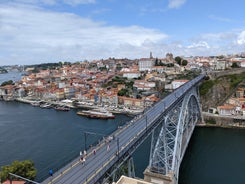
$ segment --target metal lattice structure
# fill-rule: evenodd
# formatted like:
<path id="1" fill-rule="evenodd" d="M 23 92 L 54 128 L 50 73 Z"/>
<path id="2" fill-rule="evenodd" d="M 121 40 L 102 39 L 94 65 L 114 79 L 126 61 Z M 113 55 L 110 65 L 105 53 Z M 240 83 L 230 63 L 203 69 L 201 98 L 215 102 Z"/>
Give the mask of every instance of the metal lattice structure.
<path id="1" fill-rule="evenodd" d="M 174 105 L 162 119 L 162 124 L 160 133 L 155 144 L 152 141 L 152 147 L 149 165 L 148 169 L 149 168 L 151 172 L 157 173 L 165 175 L 172 175 L 173 177 L 174 183 L 178 183 L 179 168 L 190 139 L 195 126 L 197 122 L 202 120 L 201 112 L 198 94 L 197 87 L 193 87 L 179 102 Z"/>

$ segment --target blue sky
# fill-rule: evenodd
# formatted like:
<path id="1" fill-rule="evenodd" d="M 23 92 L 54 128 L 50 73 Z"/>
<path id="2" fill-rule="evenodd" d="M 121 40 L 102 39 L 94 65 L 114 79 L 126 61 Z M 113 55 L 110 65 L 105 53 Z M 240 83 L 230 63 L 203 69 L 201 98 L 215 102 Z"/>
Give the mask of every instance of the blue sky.
<path id="1" fill-rule="evenodd" d="M 245 4 L 245 0 L 207 0 L 203 1 L 191 0 L 0 0 L 0 65 L 15 64 L 28 64 L 67 61 L 78 61 L 98 59 L 105 59 L 110 57 L 135 59 L 136 58 L 149 57 L 149 53 L 152 52 L 154 57 L 163 58 L 169 51 L 176 56 L 204 56 L 226 54 L 239 53 L 245 51 L 245 15 L 244 10 Z"/>

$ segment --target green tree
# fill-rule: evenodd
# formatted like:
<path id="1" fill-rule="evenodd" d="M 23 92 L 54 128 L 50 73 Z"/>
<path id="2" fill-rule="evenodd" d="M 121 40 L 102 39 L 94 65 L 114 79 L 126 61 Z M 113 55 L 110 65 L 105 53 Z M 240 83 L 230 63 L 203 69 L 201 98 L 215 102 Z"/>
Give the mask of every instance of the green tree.
<path id="1" fill-rule="evenodd" d="M 118 96 L 127 96 L 128 92 L 128 89 L 122 88 L 122 89 L 118 91 Z"/>
<path id="2" fill-rule="evenodd" d="M 34 166 L 34 162 L 30 160 L 25 160 L 23 161 L 14 161 L 11 165 L 7 166 L 2 166 L 1 168 L 0 177 L 1 181 L 3 181 L 7 180 L 9 173 L 12 173 L 23 177 L 32 180 L 34 180 L 36 176 L 37 172 L 36 168 Z M 17 180 L 19 179 L 17 178 L 16 178 Z"/>
<path id="3" fill-rule="evenodd" d="M 158 59 L 157 57 L 155 60 L 155 66 L 159 66 Z"/>
<path id="4" fill-rule="evenodd" d="M 182 58 L 178 56 L 176 57 L 175 58 L 176 63 L 177 61 L 177 64 L 181 65 Z"/>
<path id="5" fill-rule="evenodd" d="M 241 67 L 237 64 L 239 63 L 233 62 L 231 66 L 233 68 L 238 68 Z"/>
<path id="6" fill-rule="evenodd" d="M 187 60 L 183 60 L 182 62 L 182 66 L 186 66 L 188 63 L 188 61 Z"/>
<path id="7" fill-rule="evenodd" d="M 14 82 L 11 80 L 7 81 L 6 81 L 1 84 L 1 86 L 12 85 L 14 85 Z"/>

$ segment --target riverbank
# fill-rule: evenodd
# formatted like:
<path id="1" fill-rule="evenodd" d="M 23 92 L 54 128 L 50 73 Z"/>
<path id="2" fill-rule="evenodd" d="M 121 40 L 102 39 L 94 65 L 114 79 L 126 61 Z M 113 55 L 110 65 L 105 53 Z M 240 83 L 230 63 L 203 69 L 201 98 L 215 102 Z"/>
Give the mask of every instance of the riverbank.
<path id="1" fill-rule="evenodd" d="M 229 126 L 227 125 L 223 125 L 209 124 L 198 124 L 195 126 L 200 127 L 205 127 L 214 128 L 218 128 L 233 129 L 245 129 L 245 126 L 232 125 L 234 126 L 230 125 Z"/>
<path id="2" fill-rule="evenodd" d="M 48 103 L 49 104 L 53 106 L 66 106 L 75 109 L 100 109 L 102 108 L 109 112 L 116 114 L 122 114 L 132 116 L 134 116 L 142 113 L 144 111 L 143 107 L 142 109 L 137 109 L 119 108 L 107 106 L 108 107 L 100 107 L 102 106 L 92 104 L 88 105 L 84 103 L 85 104 L 74 105 L 73 101 L 69 100 L 57 101 L 52 101 L 36 100 L 28 98 L 16 98 L 15 101 L 23 103 L 32 104 L 36 102 Z"/>
<path id="3" fill-rule="evenodd" d="M 205 127 L 213 127 L 228 128 L 232 128 L 245 129 L 245 117 L 241 116 L 224 116 L 216 114 L 214 114 L 206 112 L 202 112 L 203 118 L 203 119 L 205 123 L 199 124 L 196 126 Z"/>

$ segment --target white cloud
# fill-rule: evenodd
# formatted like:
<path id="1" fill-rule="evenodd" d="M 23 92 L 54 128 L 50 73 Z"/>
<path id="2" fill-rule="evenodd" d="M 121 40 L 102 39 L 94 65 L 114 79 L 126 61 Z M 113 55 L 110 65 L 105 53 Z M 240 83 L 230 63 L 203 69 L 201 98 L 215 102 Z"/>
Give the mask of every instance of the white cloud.
<path id="1" fill-rule="evenodd" d="M 112 57 L 123 57 L 136 58 L 140 56 L 148 56 L 145 52 L 149 53 L 150 51 L 147 47 L 150 43 L 154 44 L 160 42 L 168 37 L 167 35 L 156 30 L 137 26 L 124 27 L 108 26 L 101 22 L 96 22 L 89 19 L 82 18 L 74 14 L 68 13 L 60 13 L 47 11 L 43 9 L 30 5 L 0 6 L 0 46 L 1 50 L 0 59 L 0 65 L 7 63 L 17 64 L 26 63 L 55 62 L 62 60 L 69 60 L 71 61 L 87 59 L 98 59 Z M 142 53 L 138 55 L 135 53 Z"/>
<path id="2" fill-rule="evenodd" d="M 193 43 L 190 45 L 186 47 L 191 49 L 195 48 L 197 48 L 195 49 L 200 48 L 204 48 L 209 49 L 210 47 L 207 42 L 203 41 L 200 41 L 196 43 Z"/>
<path id="3" fill-rule="evenodd" d="M 176 9 L 181 7 L 186 1 L 187 0 L 167 0 L 169 1 L 168 6 L 168 8 L 172 9 Z"/>
<path id="4" fill-rule="evenodd" d="M 227 18 L 221 17 L 213 15 L 210 15 L 208 16 L 209 18 L 210 19 L 223 22 L 231 22 L 234 20 Z"/>
<path id="5" fill-rule="evenodd" d="M 245 44 L 245 31 L 242 31 L 238 36 L 237 42 L 240 46 L 241 45 Z"/>

